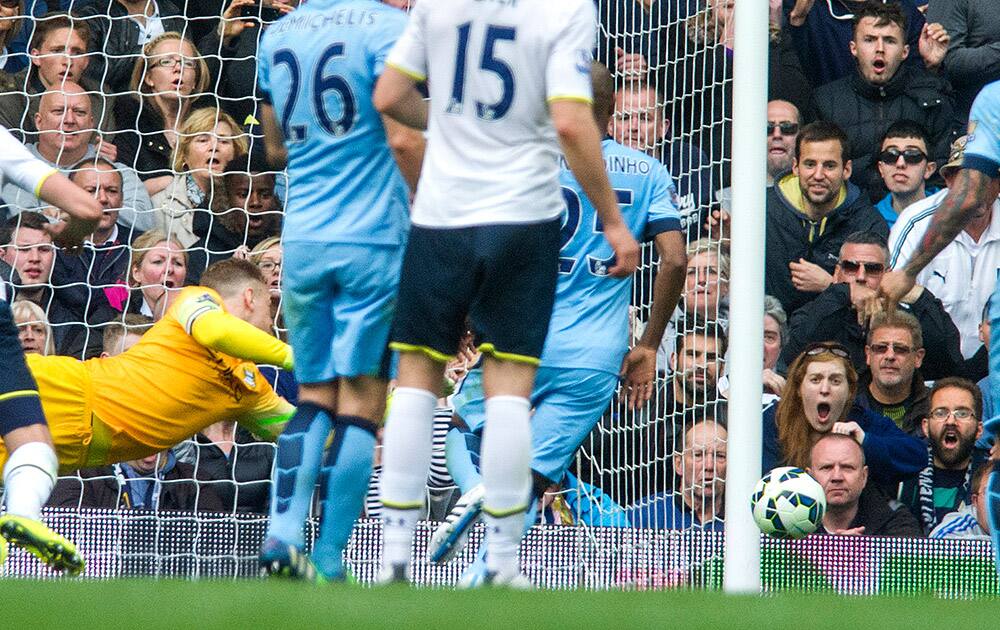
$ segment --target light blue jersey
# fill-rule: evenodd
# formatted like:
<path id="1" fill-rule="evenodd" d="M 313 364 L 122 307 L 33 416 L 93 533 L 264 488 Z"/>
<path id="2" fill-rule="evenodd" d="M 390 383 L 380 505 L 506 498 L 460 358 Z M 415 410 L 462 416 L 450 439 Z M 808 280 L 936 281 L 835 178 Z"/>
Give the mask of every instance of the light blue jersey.
<path id="1" fill-rule="evenodd" d="M 981 171 L 993 179 L 1000 177 L 1000 80 L 984 86 L 973 102 L 969 117 L 968 136 L 963 161 L 963 168 L 970 168 Z"/>
<path id="2" fill-rule="evenodd" d="M 614 253 L 603 235 L 596 211 L 563 159 L 560 180 L 566 205 L 563 219 L 560 271 L 555 302 L 541 363 L 549 367 L 599 369 L 617 374 L 628 346 L 628 312 L 632 283 L 631 279 L 617 279 L 607 275 Z M 602 145 L 608 176 L 618 198 L 624 219 L 637 240 L 650 240 L 662 232 L 681 229 L 676 192 L 671 176 L 661 162 L 607 138 Z"/>
<path id="3" fill-rule="evenodd" d="M 388 54 L 406 24 L 407 14 L 373 0 L 312 0 L 269 27 L 261 41 L 258 56 L 261 98 L 273 106 L 288 148 L 288 169 L 290 181 L 283 236 L 284 242 L 307 241 L 314 242 L 393 245 L 404 243 L 408 225 L 408 190 L 387 143 L 381 117 L 372 104 L 372 91 Z"/>

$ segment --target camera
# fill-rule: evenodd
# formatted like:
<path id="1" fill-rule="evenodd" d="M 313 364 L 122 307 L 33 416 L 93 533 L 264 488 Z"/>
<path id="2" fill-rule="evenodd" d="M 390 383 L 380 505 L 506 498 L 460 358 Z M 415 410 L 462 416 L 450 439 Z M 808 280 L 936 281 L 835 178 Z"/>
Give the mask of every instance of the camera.
<path id="1" fill-rule="evenodd" d="M 272 23 L 277 21 L 283 15 L 280 11 L 269 5 L 265 4 L 255 4 L 242 7 L 240 13 L 240 18 L 259 18 L 264 23 Z"/>

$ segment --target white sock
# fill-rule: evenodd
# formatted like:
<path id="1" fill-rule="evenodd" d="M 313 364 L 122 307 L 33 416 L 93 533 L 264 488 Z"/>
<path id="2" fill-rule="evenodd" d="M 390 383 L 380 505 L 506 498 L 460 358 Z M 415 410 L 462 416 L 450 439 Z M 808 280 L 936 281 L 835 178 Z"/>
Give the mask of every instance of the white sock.
<path id="1" fill-rule="evenodd" d="M 530 461 L 531 457 L 530 402 L 525 398 L 514 396 L 494 396 L 486 400 L 486 420 L 482 444 L 481 470 L 485 489 L 484 504 L 486 528 L 487 569 L 503 575 L 508 575 L 521 571 L 518 556 L 524 521 L 523 511 L 528 507 L 531 489 Z"/>
<path id="2" fill-rule="evenodd" d="M 383 565 L 409 564 L 412 536 L 423 504 L 432 451 L 433 414 L 438 398 L 432 393 L 422 389 L 400 387 L 393 394 L 383 438 L 382 460 L 383 468 L 380 497 L 384 507 L 384 532 Z"/>
<path id="3" fill-rule="evenodd" d="M 52 447 L 42 442 L 29 442 L 21 446 L 11 453 L 3 471 L 3 478 L 8 514 L 39 520 L 41 508 L 48 500 L 58 475 L 58 459 Z"/>

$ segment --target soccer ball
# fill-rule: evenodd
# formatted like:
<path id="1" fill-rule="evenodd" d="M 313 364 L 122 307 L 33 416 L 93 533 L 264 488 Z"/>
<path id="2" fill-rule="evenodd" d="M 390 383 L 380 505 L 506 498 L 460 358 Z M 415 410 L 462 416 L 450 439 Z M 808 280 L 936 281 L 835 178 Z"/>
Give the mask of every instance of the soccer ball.
<path id="1" fill-rule="evenodd" d="M 779 467 L 769 472 L 758 482 L 751 498 L 751 508 L 755 522 L 763 533 L 780 538 L 801 538 L 815 531 L 821 522 L 826 508 L 826 499 L 824 491 L 818 482 L 802 469 L 794 467 Z"/>

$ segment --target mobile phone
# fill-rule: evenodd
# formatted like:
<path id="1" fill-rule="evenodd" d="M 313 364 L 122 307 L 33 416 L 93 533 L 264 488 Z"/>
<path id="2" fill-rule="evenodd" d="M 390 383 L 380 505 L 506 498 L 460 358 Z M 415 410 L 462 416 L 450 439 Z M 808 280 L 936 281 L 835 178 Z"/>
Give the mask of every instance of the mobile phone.
<path id="1" fill-rule="evenodd" d="M 241 7 L 240 18 L 258 18 L 264 23 L 272 23 L 277 21 L 283 15 L 280 11 L 269 5 L 255 4 Z"/>

